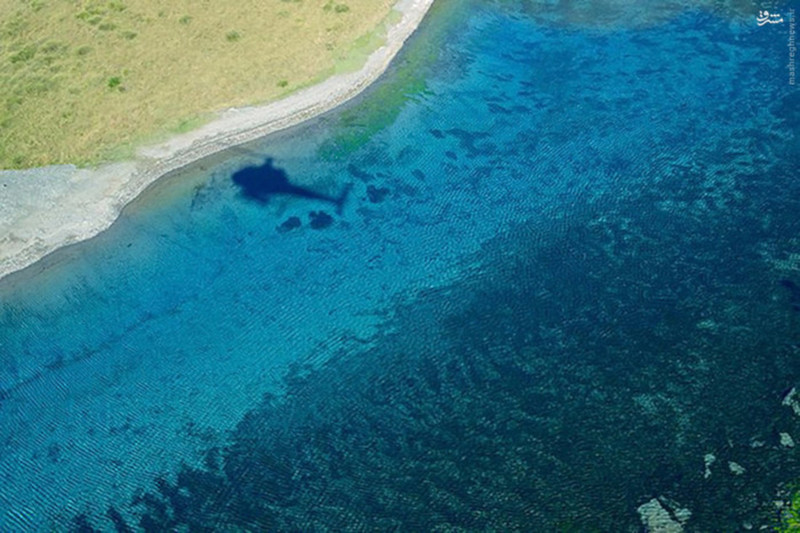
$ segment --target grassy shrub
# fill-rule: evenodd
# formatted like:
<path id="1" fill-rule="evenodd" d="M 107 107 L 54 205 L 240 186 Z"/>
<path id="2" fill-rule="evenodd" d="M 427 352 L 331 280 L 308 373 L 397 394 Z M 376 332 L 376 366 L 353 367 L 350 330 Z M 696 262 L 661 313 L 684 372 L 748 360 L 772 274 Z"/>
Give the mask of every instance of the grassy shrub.
<path id="1" fill-rule="evenodd" d="M 37 50 L 35 45 L 29 45 L 24 48 L 15 54 L 13 54 L 10 58 L 11 63 L 25 62 L 31 59 L 35 56 Z"/>

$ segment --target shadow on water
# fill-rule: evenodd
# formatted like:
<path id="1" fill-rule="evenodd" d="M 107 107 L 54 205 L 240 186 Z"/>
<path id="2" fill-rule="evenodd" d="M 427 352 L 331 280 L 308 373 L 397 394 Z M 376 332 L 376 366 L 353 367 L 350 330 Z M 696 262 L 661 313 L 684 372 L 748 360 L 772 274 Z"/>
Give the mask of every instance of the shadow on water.
<path id="1" fill-rule="evenodd" d="M 800 286 L 788 279 L 781 279 L 779 283 L 783 287 L 789 291 L 789 300 L 792 310 L 800 312 Z"/>
<path id="2" fill-rule="evenodd" d="M 331 203 L 336 206 L 336 211 L 340 214 L 352 184 L 346 185 L 340 195 L 336 197 L 321 193 L 308 188 L 291 183 L 285 170 L 274 166 L 272 158 L 267 158 L 261 166 L 249 166 L 239 170 L 232 175 L 231 179 L 240 188 L 243 195 L 249 199 L 266 204 L 273 195 L 286 195 L 301 198 L 319 200 Z"/>

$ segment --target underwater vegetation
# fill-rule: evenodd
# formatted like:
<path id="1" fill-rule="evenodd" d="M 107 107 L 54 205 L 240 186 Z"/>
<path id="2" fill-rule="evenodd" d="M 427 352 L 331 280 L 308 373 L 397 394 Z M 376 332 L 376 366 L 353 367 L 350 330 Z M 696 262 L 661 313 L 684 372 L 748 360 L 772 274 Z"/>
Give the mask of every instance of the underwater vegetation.
<path id="1" fill-rule="evenodd" d="M 659 191 L 695 195 L 703 184 L 675 176 L 658 184 L 642 184 L 623 198 L 607 196 L 566 219 L 520 223 L 483 245 L 481 252 L 460 266 L 464 274 L 448 286 L 418 291 L 398 305 L 371 343 L 344 348 L 324 365 L 296 364 L 285 379 L 286 396 L 267 396 L 239 422 L 227 446 L 208 450 L 204 468 L 183 468 L 172 482 L 165 477 L 126 505 L 143 531 L 232 529 L 327 531 L 401 530 L 618 531 L 640 528 L 635 508 L 656 496 L 692 510 L 688 526 L 697 531 L 734 531 L 746 524 L 773 524 L 775 488 L 800 475 L 800 463 L 792 450 L 779 444 L 778 431 L 798 434 L 800 422 L 780 401 L 800 373 L 797 315 L 780 295 L 783 288 L 758 262 L 730 260 L 735 257 L 750 257 L 781 239 L 753 222 L 766 212 L 782 227 L 797 227 L 768 178 L 749 184 L 753 193 L 768 199 L 757 208 L 744 202 L 721 210 L 669 212 L 645 209 Z M 705 474 L 702 462 L 709 453 L 716 458 Z"/>
<path id="2" fill-rule="evenodd" d="M 782 510 L 780 525 L 774 529 L 779 533 L 790 533 L 800 531 L 800 490 L 796 487 L 794 487 L 789 500 L 789 505 Z"/>

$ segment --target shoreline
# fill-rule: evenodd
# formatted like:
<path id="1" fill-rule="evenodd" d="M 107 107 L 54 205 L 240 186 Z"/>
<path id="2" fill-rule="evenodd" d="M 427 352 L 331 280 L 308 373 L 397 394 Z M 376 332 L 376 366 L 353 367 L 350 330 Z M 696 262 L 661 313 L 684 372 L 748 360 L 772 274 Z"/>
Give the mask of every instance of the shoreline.
<path id="1" fill-rule="evenodd" d="M 282 99 L 260 106 L 230 109 L 220 113 L 217 119 L 193 131 L 175 136 L 159 144 L 138 148 L 135 160 L 107 164 L 94 169 L 78 169 L 72 164 L 16 171 L 0 170 L 0 281 L 13 273 L 31 266 L 58 249 L 90 239 L 110 227 L 117 219 L 125 207 L 161 177 L 203 158 L 227 149 L 294 126 L 336 108 L 359 94 L 381 76 L 407 40 L 423 20 L 434 0 L 399 0 L 392 9 L 402 13 L 402 19 L 388 30 L 385 44 L 370 54 L 365 64 L 356 72 L 335 75 L 318 84 L 298 91 Z"/>

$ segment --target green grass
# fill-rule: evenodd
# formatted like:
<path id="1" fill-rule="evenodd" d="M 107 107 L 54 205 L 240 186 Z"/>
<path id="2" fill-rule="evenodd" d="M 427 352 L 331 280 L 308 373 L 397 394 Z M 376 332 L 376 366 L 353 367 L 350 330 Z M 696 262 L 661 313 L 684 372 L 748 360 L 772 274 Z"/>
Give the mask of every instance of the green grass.
<path id="1" fill-rule="evenodd" d="M 374 29 L 362 35 L 356 39 L 347 47 L 342 49 L 338 55 L 334 71 L 335 74 L 356 71 L 364 64 L 371 53 L 386 43 L 386 36 L 390 26 L 397 23 L 403 15 L 393 11 Z"/>
<path id="2" fill-rule="evenodd" d="M 0 168 L 23 168 L 58 163 L 96 164 L 112 157 L 128 157 L 135 145 L 200 124 L 221 109 L 269 101 L 342 70 L 358 68 L 372 50 L 382 43 L 385 24 L 395 0 L 286 0 L 267 2 L 248 0 L 225 4 L 179 0 L 164 3 L 153 0 L 0 0 Z"/>

